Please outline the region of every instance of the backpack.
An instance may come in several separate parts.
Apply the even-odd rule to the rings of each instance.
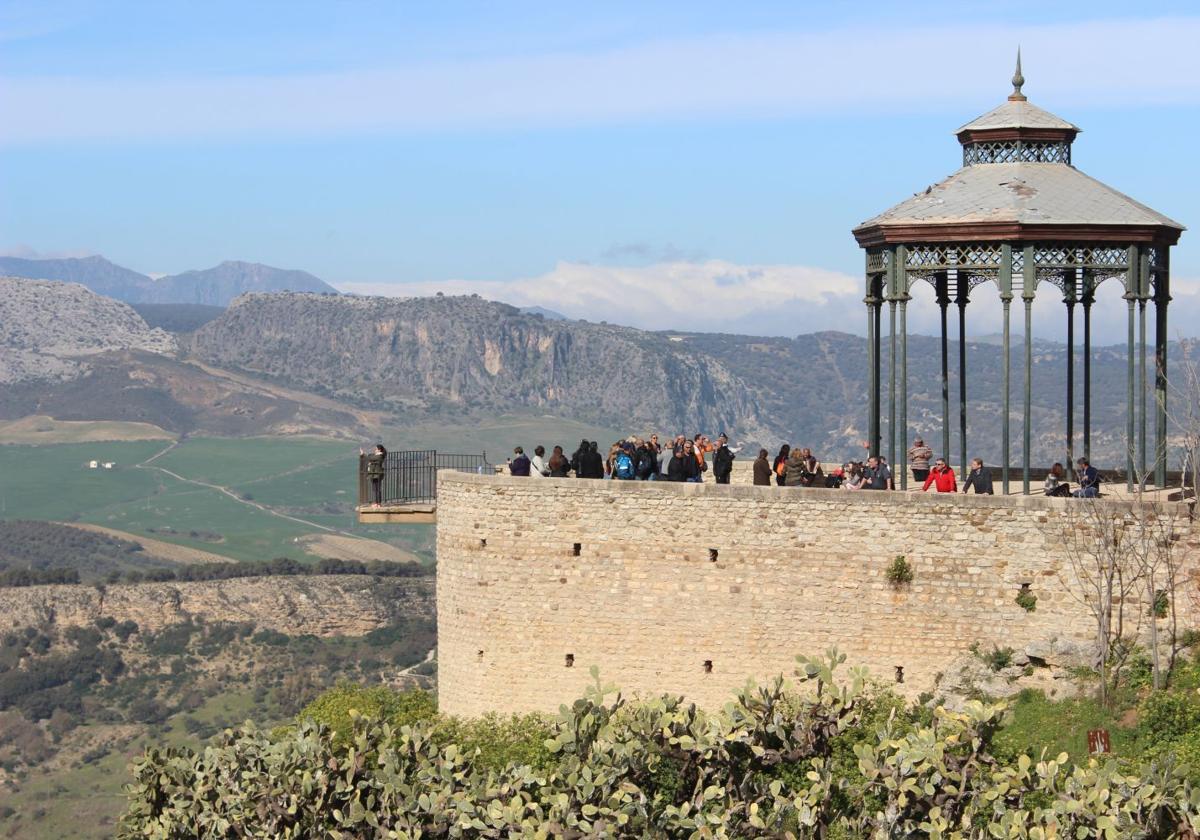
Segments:
[[[615,476],[619,479],[625,479],[630,480],[635,478],[633,462],[630,456],[626,452],[622,451],[617,456],[615,462]]]
[[[654,453],[648,450],[640,451],[637,467],[637,477],[644,480],[649,478],[655,471],[657,463]]]

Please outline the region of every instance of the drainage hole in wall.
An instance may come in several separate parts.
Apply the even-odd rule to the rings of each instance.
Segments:
[[[895,681],[898,685],[904,683],[904,670],[903,666],[895,666]]]
[[[710,562],[716,562],[718,558],[718,549],[714,548],[709,548],[708,553]]]
[[[565,667],[569,668],[574,666],[575,658],[573,653],[568,653],[565,657]]]
[[[480,548],[484,548],[487,546],[487,542],[486,538],[481,538],[479,542],[480,546]]]
[[[572,555],[577,557],[581,555],[582,543],[574,543],[572,550]]]
[[[712,660],[704,660],[703,667],[704,673],[708,674],[713,672],[713,664]]]

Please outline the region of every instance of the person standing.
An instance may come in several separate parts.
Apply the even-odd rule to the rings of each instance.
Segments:
[[[382,443],[378,443],[366,458],[366,474],[369,482],[372,502],[372,507],[380,507],[382,502],[382,483],[385,473],[385,463],[387,452]],[[360,447],[360,455],[365,455],[364,451]]]
[[[975,494],[994,495],[992,474],[989,468],[985,467],[981,459],[976,458],[971,461],[971,468],[962,488],[962,493],[966,494],[970,488],[974,488]]]
[[[571,468],[570,463],[565,456],[561,446],[556,445],[549,459],[548,466],[550,477],[561,478],[568,477]]]
[[[530,459],[525,455],[522,447],[518,446],[513,450],[516,457],[508,459],[508,464],[511,476],[526,477],[530,476],[531,463]]]
[[[728,446],[728,437],[723,433],[718,437],[716,450],[713,459],[713,468],[716,484],[729,484],[735,456],[735,452]]]
[[[925,479],[922,490],[926,493],[931,485],[935,487],[935,491],[939,493],[957,493],[956,477],[953,471],[942,458],[938,458],[933,468]]]
[[[769,454],[767,449],[759,449],[758,457],[753,463],[753,486],[770,486],[773,472],[771,465],[768,459]]]
[[[913,446],[908,450],[908,459],[911,466],[914,482],[924,482],[928,476],[930,460],[933,456],[933,450],[925,444],[922,438],[918,437],[914,442]]]
[[[790,452],[790,445],[785,443],[781,447],[773,463],[772,469],[775,476],[775,481],[778,486],[785,486],[786,465]]]
[[[530,462],[530,475],[533,477],[548,477],[550,473],[549,469],[544,460],[545,450],[541,444],[535,447],[534,455]]]

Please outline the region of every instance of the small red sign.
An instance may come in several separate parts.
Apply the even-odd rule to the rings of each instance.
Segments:
[[[1109,731],[1105,729],[1088,730],[1088,746],[1089,754],[1107,754],[1111,752],[1111,743]]]

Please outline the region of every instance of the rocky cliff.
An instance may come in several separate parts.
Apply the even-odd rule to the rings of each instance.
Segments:
[[[210,364],[241,369],[371,406],[460,418],[476,413],[532,409],[631,429],[735,429],[751,439],[774,439],[783,432],[782,425],[761,416],[753,389],[716,358],[668,335],[603,324],[549,320],[477,297],[387,298],[332,297],[308,294],[272,294],[240,297],[221,317],[197,330],[191,350]]]
[[[115,350],[139,350],[162,354],[177,350],[174,337],[161,329],[151,329],[129,305],[97,294],[78,284],[0,277],[0,384],[42,379],[60,380],[74,378],[88,369],[85,357]]]
[[[103,588],[81,585],[60,585],[0,589],[0,610],[5,626],[20,627],[53,623],[62,626],[88,626],[102,616],[135,621],[142,630],[156,630],[197,617],[207,621],[253,622],[259,627],[289,634],[360,635],[405,617],[429,617],[434,611],[433,579],[377,579],[365,576],[298,576],[290,577],[247,578],[204,582],[111,585]]]

